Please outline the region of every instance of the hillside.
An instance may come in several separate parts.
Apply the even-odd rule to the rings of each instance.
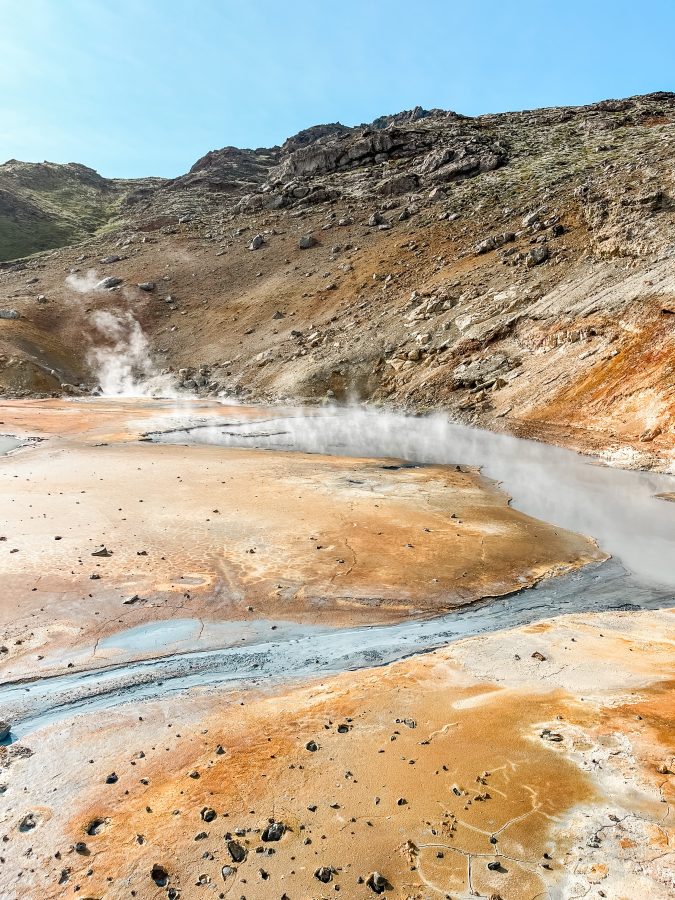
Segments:
[[[87,353],[102,340],[95,310],[111,310],[127,328],[132,316],[145,331],[156,370],[170,372],[186,390],[250,399],[367,400],[422,410],[441,408],[472,424],[538,437],[597,452],[617,464],[667,468],[675,462],[675,127],[675,94],[660,93],[584,106],[467,117],[449,111],[416,109],[351,129],[337,124],[310,128],[271,150],[215,150],[196,163],[188,174],[172,181],[107,182],[83,166],[0,166],[0,210],[10,194],[15,226],[0,225],[0,258],[69,241],[69,245],[0,266],[0,314],[19,316],[0,319],[0,384],[7,396],[96,389],[99,380]],[[93,286],[108,275],[122,280],[110,289]],[[151,364],[136,356],[132,365],[150,375]]]
[[[10,160],[0,166],[0,261],[9,260],[44,250],[75,243],[94,233],[120,215],[130,194],[147,185],[158,185],[162,179],[119,180],[105,179],[93,170],[80,164],[28,163]]]

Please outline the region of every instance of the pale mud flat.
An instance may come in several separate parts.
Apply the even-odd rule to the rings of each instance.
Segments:
[[[263,680],[235,690],[206,684],[153,699],[64,714],[0,749],[0,898],[279,898],[374,897],[367,878],[376,870],[386,882],[385,896],[425,900],[435,898],[671,897],[675,888],[674,755],[675,616],[672,611],[576,614],[471,639],[385,666],[291,683]],[[131,659],[261,637],[261,629],[327,628],[428,617],[605,558],[592,541],[509,508],[506,496],[474,470],[444,466],[402,467],[383,460],[138,442],[138,436],[189,414],[202,421],[265,415],[206,403],[189,410],[153,403],[49,403],[5,403],[0,410],[3,432],[46,439],[0,460],[0,541],[2,678],[21,689],[30,678],[89,670]],[[102,543],[113,553],[105,558],[91,555]],[[271,819],[277,840],[263,840]]]
[[[202,620],[194,642],[204,649],[218,621],[273,619],[320,625],[370,624],[439,613],[484,597],[503,595],[544,578],[605,557],[590,539],[539,521],[511,508],[505,495],[475,471],[444,466],[407,467],[383,460],[138,442],[138,436],[191,414],[200,420],[257,417],[263,413],[201,402],[192,409],[153,402],[91,402],[43,401],[6,403],[0,409],[3,430],[46,439],[1,461],[0,473],[0,576],[5,589],[0,600],[1,672],[13,679],[120,660],[110,636],[146,623],[174,618]],[[112,555],[104,558],[91,555],[104,546]],[[127,658],[143,655],[129,646]]]
[[[673,611],[572,616],[459,642],[448,648],[379,669],[346,674],[273,693],[196,691],[163,703],[128,704],[104,715],[86,715],[42,730],[20,744],[4,750],[0,895],[9,898],[158,898],[171,897],[319,898],[376,896],[364,881],[377,870],[389,885],[383,896],[407,898],[463,898],[672,897],[675,855],[673,731],[675,656]],[[284,826],[279,841],[262,839],[270,819]],[[314,874],[324,866],[331,879],[323,884]]]

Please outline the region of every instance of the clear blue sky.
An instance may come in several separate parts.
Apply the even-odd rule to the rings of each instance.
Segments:
[[[217,0],[0,0],[0,162],[10,158],[84,162],[107,176],[178,175],[209,150],[230,144],[244,147],[271,146],[308,125],[336,121],[353,125],[417,105],[448,108],[470,114],[585,102],[658,90],[675,90],[675,0],[535,0]]]

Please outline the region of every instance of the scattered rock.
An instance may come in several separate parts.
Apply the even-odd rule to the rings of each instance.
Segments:
[[[21,820],[19,824],[19,831],[24,832],[30,831],[36,827],[37,823],[33,813],[27,813]]]
[[[167,885],[169,876],[167,870],[162,865],[154,864],[151,870],[151,877],[152,879],[158,887],[164,887]]]
[[[529,268],[543,264],[549,257],[548,247],[544,244],[543,244],[531,249],[526,256],[526,266]]]
[[[261,837],[264,842],[275,842],[281,840],[286,830],[285,824],[281,822],[271,822],[263,831]]]
[[[115,276],[109,276],[97,282],[96,288],[102,290],[109,290],[115,288],[123,283],[123,279],[119,277]]]
[[[226,844],[228,852],[233,862],[240,863],[246,859],[248,850],[242,845],[233,839],[229,839]]]
[[[376,871],[370,873],[366,880],[366,884],[375,894],[382,894],[386,890],[392,888],[388,881],[383,875]]]

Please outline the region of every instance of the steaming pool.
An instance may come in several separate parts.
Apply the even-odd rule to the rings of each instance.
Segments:
[[[191,421],[146,434],[149,440],[160,443],[217,445],[226,448],[249,448],[372,458],[393,458],[411,464],[467,465],[480,468],[484,475],[500,483],[517,509],[542,520],[593,537],[601,548],[622,562],[628,571],[654,585],[675,589],[675,507],[657,496],[675,490],[675,476],[620,469],[602,465],[596,460],[559,447],[477,429],[451,422],[445,415],[415,417],[360,408],[279,412],[272,410],[262,418],[232,417],[218,424],[211,420]]]
[[[406,620],[395,624],[351,628],[280,623],[272,636],[268,623],[217,622],[209,650],[196,646],[201,624],[193,618],[147,623],[104,638],[103,647],[114,653],[112,661],[98,667],[0,684],[3,717],[12,722],[10,743],[43,726],[83,713],[107,709],[129,701],[157,700],[194,688],[243,688],[267,686],[388,663],[474,635],[518,626],[568,613],[667,608],[675,605],[675,505],[655,496],[674,492],[675,477],[611,468],[567,450],[458,425],[443,416],[415,417],[364,409],[262,409],[229,408],[221,415],[200,416],[199,409],[171,409],[144,399],[144,408],[158,411],[141,440],[149,444],[213,445],[227,449],[241,448],[393,460],[391,465],[466,465],[478,467],[508,493],[514,507],[534,517],[593,537],[613,558],[498,599],[490,598],[435,618]],[[147,658],[131,661],[113,659],[116,651],[144,652]]]

